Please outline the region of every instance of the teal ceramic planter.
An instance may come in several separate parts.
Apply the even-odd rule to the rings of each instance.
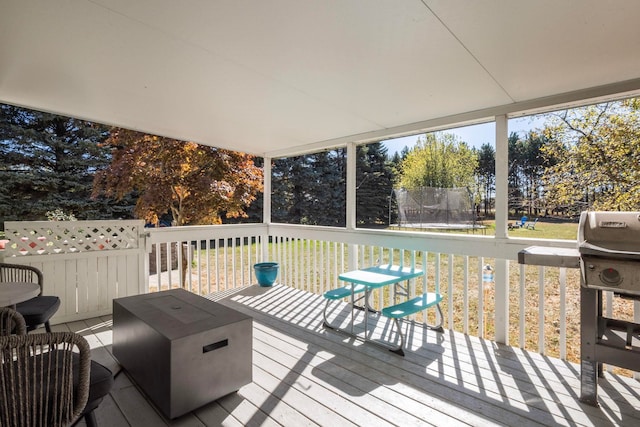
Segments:
[[[257,280],[260,286],[265,287],[271,286],[273,285],[278,274],[279,267],[278,263],[274,262],[263,262],[254,264],[254,269]]]

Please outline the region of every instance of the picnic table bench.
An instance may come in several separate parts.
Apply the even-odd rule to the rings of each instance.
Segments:
[[[339,275],[340,280],[347,282],[346,286],[325,292],[323,296],[327,300],[323,313],[323,326],[329,329],[382,346],[399,355],[405,356],[403,351],[405,339],[400,323],[401,319],[436,305],[440,321],[439,325],[426,325],[432,329],[442,333],[442,312],[439,304],[442,300],[442,296],[438,293],[428,293],[409,299],[409,281],[423,275],[422,270],[394,265],[381,265],[347,272]],[[400,338],[400,345],[392,346],[368,339],[368,317],[365,313],[364,324],[364,338],[353,332],[354,316],[354,310],[363,310],[367,312],[378,312],[370,306],[369,301],[371,291],[389,285],[396,286],[395,296],[405,296],[407,300],[384,308],[379,313],[388,318],[393,319],[397,333]],[[350,297],[351,313],[351,321],[349,330],[331,324],[327,317],[327,310],[331,301],[339,300]],[[365,301],[362,306],[358,306],[354,303],[361,300]],[[356,299],[355,294],[365,293]],[[401,282],[407,282],[406,287],[402,286]]]

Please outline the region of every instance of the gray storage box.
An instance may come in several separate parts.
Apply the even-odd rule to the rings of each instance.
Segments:
[[[252,318],[237,311],[181,289],[122,298],[113,300],[113,354],[125,370],[164,414],[169,418],[175,418],[239,389],[252,381]]]

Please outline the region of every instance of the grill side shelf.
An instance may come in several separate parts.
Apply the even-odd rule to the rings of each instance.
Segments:
[[[553,267],[576,268],[580,268],[580,254],[578,250],[574,248],[557,248],[537,246],[530,246],[518,252],[518,261],[520,264],[531,265],[537,265]]]

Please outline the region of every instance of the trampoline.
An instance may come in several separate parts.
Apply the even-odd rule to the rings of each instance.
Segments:
[[[390,226],[396,226],[400,228],[407,228],[430,229],[446,231],[467,231],[484,230],[486,227],[477,223],[471,193],[465,188],[418,187],[411,189],[401,188],[393,190],[398,208],[398,224],[390,224]]]

